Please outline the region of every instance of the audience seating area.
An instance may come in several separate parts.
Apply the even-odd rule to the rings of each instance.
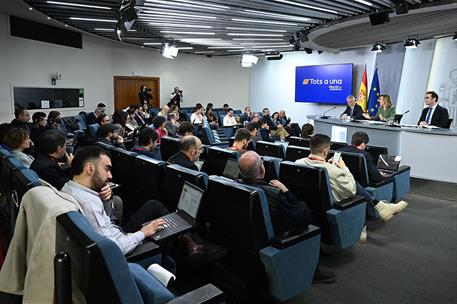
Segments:
[[[223,259],[204,263],[204,271],[196,276],[200,279],[205,276],[203,287],[185,295],[180,299],[197,299],[200,294],[211,294],[212,303],[219,303],[225,296],[241,300],[249,299],[254,295],[262,295],[278,301],[286,301],[306,291],[310,286],[318,263],[321,242],[342,249],[350,247],[358,242],[365,223],[367,211],[369,217],[376,218],[376,211],[366,203],[363,197],[358,196],[339,202],[333,202],[328,175],[325,169],[295,164],[295,160],[306,157],[310,154],[309,139],[291,136],[287,141],[274,143],[259,141],[249,147],[261,155],[265,170],[265,181],[278,179],[312,210],[313,224],[305,231],[296,231],[282,235],[274,234],[266,195],[261,189],[241,184],[222,176],[228,159],[238,160],[240,156],[238,152],[225,149],[233,143],[234,127],[213,129],[206,123],[201,126],[201,136],[205,149],[203,155],[204,161],[200,171],[195,171],[99,142],[99,146],[111,152],[113,181],[121,186],[114,192],[123,198],[124,214],[127,218],[140,208],[145,201],[152,199],[161,200],[171,212],[176,210],[184,182],[189,182],[205,191],[194,231],[207,241],[228,248],[228,254]],[[126,258],[113,242],[95,233],[81,213],[71,211],[58,215],[56,223],[56,287],[56,303],[67,303],[71,297],[71,281],[88,303],[183,303],[175,296],[181,292],[166,287],[132,259]],[[29,189],[40,186],[41,182],[35,172],[26,168],[7,150],[0,148],[1,191],[9,205],[8,214],[9,221],[1,223],[1,228],[8,241],[12,238],[15,221],[21,199]],[[394,202],[405,196],[409,189],[409,167],[402,167],[390,181],[376,184],[369,183],[365,159],[361,154],[342,153],[342,157],[357,181],[378,199]],[[97,133],[98,125],[86,125],[85,114],[62,118],[62,127],[69,134]],[[167,160],[179,150],[180,139],[164,136],[161,140],[160,150],[163,160]],[[370,146],[367,150],[376,161],[380,154],[387,154],[387,148]],[[147,251],[151,261],[161,257],[161,248],[157,247]],[[332,142],[330,156],[346,143]],[[188,116],[193,112],[193,108],[182,108],[181,112]],[[221,123],[224,114],[215,109],[215,115],[219,115]],[[157,115],[158,109],[150,109],[151,115]]]

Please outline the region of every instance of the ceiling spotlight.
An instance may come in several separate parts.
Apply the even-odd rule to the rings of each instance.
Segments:
[[[410,38],[406,39],[404,44],[405,48],[417,48],[420,43],[418,37],[408,37]]]
[[[293,49],[294,51],[298,51],[300,48],[300,46],[296,44],[294,46],[293,44]]]
[[[170,43],[167,42],[162,44],[161,53],[162,56],[169,59],[174,59],[176,58],[178,53],[178,49],[177,46],[176,46],[171,43]]]
[[[244,67],[251,67],[257,63],[258,59],[258,57],[254,55],[247,54],[243,54],[241,60],[241,66]]]
[[[279,51],[267,51],[266,53],[265,51],[265,55],[267,59],[268,60],[280,60],[284,57],[283,56]]]
[[[378,42],[374,44],[371,50],[371,51],[376,53],[380,53],[384,51],[386,47],[384,43],[380,42]]]
[[[455,33],[455,34],[452,39],[452,40],[457,41],[457,33]]]
[[[291,45],[295,44],[295,40],[294,36],[291,36],[288,41],[290,45],[291,43]]]

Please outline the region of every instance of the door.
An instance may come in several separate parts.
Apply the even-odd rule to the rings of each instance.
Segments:
[[[150,94],[152,95],[151,106],[156,108],[160,107],[160,77],[149,77],[127,76],[114,76],[114,100],[115,110],[123,109],[128,107],[133,104],[138,104],[140,103],[138,95],[140,88],[143,84],[151,89]]]

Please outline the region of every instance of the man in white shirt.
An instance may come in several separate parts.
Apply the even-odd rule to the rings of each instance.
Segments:
[[[223,120],[223,126],[234,126],[238,124],[234,116],[234,112],[233,109],[229,108],[227,111],[227,113]]]
[[[396,204],[390,204],[383,201],[378,201],[359,184],[355,180],[353,176],[341,158],[337,164],[333,164],[333,160],[326,161],[330,148],[330,139],[328,136],[321,134],[316,134],[311,138],[310,143],[311,154],[306,158],[304,158],[294,161],[298,164],[302,164],[314,167],[318,167],[325,168],[328,174],[332,191],[333,199],[336,202],[355,196],[357,194],[366,197],[368,203],[373,205],[382,220],[387,221],[391,219],[393,215],[403,210],[407,206],[406,202],[402,201]]]
[[[158,201],[148,201],[137,211],[125,225],[123,225],[124,230],[113,224],[105,211],[99,192],[110,180],[112,176],[110,171],[112,166],[109,153],[101,148],[94,146],[91,146],[80,149],[77,153],[72,162],[73,179],[65,184],[61,191],[71,195],[76,199],[81,206],[90,224],[96,232],[116,243],[125,255],[137,247],[145,238],[150,236],[162,229],[165,222],[161,219],[155,220],[149,224],[142,227],[143,223],[162,216],[169,213],[167,209]],[[111,197],[111,189],[105,197]]]
[[[202,124],[203,122],[203,116],[204,118],[203,111],[203,106],[199,104],[196,107],[196,108],[195,112],[191,114],[190,120],[192,124]]]

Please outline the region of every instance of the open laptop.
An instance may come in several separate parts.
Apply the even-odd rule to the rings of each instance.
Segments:
[[[397,156],[384,154],[380,154],[377,165],[378,172],[379,171],[383,173],[387,176],[391,176],[395,174],[398,171],[401,159],[401,156]]]
[[[196,218],[201,202],[204,192],[203,190],[187,182],[184,182],[176,212],[167,215],[161,218],[166,222],[163,229],[151,236],[154,241],[160,241],[187,231],[196,226]],[[143,223],[143,226],[148,224],[151,222]]]
[[[232,179],[234,180],[239,178],[240,174],[240,172],[238,162],[237,160],[228,158],[223,172],[223,176],[227,178]]]

